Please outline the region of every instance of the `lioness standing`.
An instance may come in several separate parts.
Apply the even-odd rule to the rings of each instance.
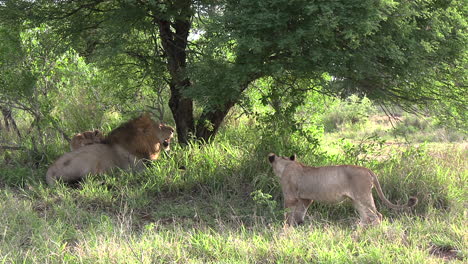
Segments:
[[[307,166],[295,161],[295,156],[287,157],[276,156],[274,153],[269,153],[268,158],[275,174],[279,177],[284,197],[284,206],[289,210],[286,214],[286,222],[290,225],[294,225],[303,223],[306,212],[313,200],[331,203],[337,203],[349,198],[360,215],[360,224],[363,225],[380,223],[382,216],[377,210],[375,206],[372,194],[372,188],[375,186],[380,199],[389,207],[395,209],[410,208],[417,204],[417,198],[411,197],[406,205],[396,205],[387,200],[383,193],[379,182],[375,174],[370,170],[364,167],[347,165],[316,167]]]

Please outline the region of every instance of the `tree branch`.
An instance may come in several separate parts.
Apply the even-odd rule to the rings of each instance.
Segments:
[[[0,145],[0,149],[16,150],[23,150],[27,149],[25,147],[17,146],[4,146]]]

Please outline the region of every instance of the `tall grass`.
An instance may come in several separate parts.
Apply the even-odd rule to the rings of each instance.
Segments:
[[[171,152],[162,156],[141,173],[117,171],[106,175],[90,176],[75,189],[61,184],[51,189],[45,185],[44,176],[47,166],[68,147],[57,142],[49,145],[56,150],[46,151],[48,159],[37,168],[28,167],[27,156],[11,154],[14,162],[0,165],[0,262],[6,263],[438,263],[447,255],[453,261],[466,261],[467,255],[466,217],[467,191],[467,149],[447,146],[436,150],[430,146],[398,148],[369,140],[358,143],[337,144],[335,153],[326,152],[326,146],[312,145],[296,135],[291,135],[286,144],[264,134],[257,128],[241,123],[235,128],[225,127],[213,142],[205,145],[193,144],[183,147],[174,145]],[[398,212],[387,210],[376,197],[377,206],[384,216],[382,225],[366,228],[356,227],[357,214],[349,203],[330,205],[314,203],[309,210],[304,226],[296,228],[283,228],[282,196],[278,181],[273,174],[266,158],[268,151],[287,156],[295,152],[302,162],[315,166],[320,165],[346,163],[364,165],[374,170],[379,177],[385,194],[393,202],[405,203],[410,195],[418,196],[420,202],[413,212]]]

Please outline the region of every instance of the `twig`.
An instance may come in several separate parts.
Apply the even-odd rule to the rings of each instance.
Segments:
[[[0,146],[0,149],[4,149],[17,150],[25,150],[26,148],[19,146]]]

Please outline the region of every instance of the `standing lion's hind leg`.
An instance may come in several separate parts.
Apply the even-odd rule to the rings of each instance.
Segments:
[[[364,205],[357,201],[353,201],[353,205],[354,207],[358,212],[360,218],[359,225],[365,226],[366,225],[369,223],[369,217],[368,217],[366,208]]]
[[[382,220],[382,214],[379,213],[376,208],[372,194],[373,193],[369,193],[365,200],[364,199],[363,204],[367,207],[368,213],[368,214],[370,217],[370,223],[373,224],[379,224]]]
[[[353,205],[358,212],[360,216],[360,220],[359,224],[365,226],[365,225],[374,224],[378,224],[381,222],[382,216],[376,209],[372,195],[369,196],[364,199],[364,201],[361,201],[353,200]]]
[[[380,219],[379,214],[375,209],[376,208],[369,207],[368,205],[364,204],[361,202],[354,202],[353,200],[353,205],[358,212],[360,217],[360,220],[359,225],[365,226],[371,224],[376,224],[380,223]]]

